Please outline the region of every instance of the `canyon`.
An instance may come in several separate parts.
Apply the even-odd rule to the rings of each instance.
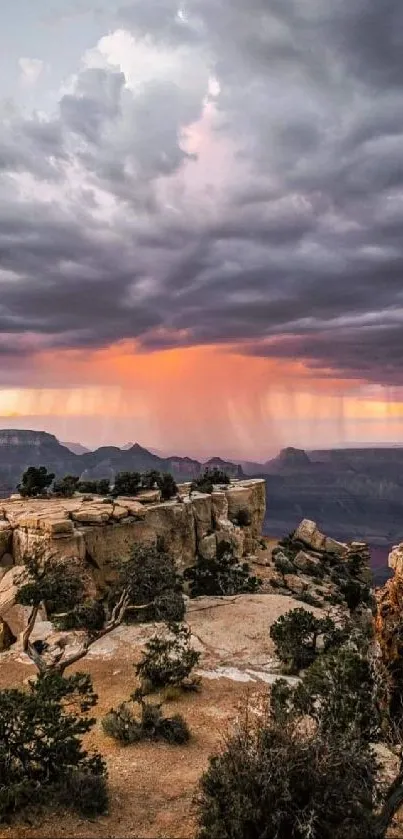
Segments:
[[[334,589],[328,578],[316,578],[315,568],[331,556],[342,562],[352,553],[368,554],[364,542],[346,545],[324,534],[312,520],[301,521],[285,553],[294,568],[293,573],[279,573],[275,564],[279,557],[277,540],[261,539],[266,510],[266,480],[254,477],[214,487],[212,494],[193,492],[188,482],[179,485],[177,498],[161,503],[158,489],[140,493],[135,497],[104,498],[77,494],[74,498],[22,499],[17,496],[0,501],[0,641],[7,640],[0,662],[0,687],[21,686],[34,675],[31,661],[22,653],[18,638],[27,621],[29,611],[15,603],[16,582],[25,557],[36,550],[77,563],[77,573],[87,574],[95,592],[103,592],[113,579],[113,559],[128,557],[133,544],[163,542],[181,572],[194,563],[197,555],[213,558],[222,539],[230,543],[237,558],[246,558],[263,582],[259,593],[233,596],[186,598],[186,619],[191,627],[193,645],[201,654],[199,673],[203,680],[203,692],[172,701],[173,710],[185,711],[193,732],[192,742],[186,749],[147,744],[126,750],[102,737],[101,717],[133,688],[133,666],[156,627],[152,624],[120,626],[92,646],[84,667],[91,675],[101,698],[96,710],[98,722],[90,741],[105,753],[110,780],[111,805],[109,814],[92,824],[69,813],[64,813],[60,836],[73,837],[123,835],[170,839],[194,835],[192,800],[198,779],[225,728],[237,719],[247,690],[252,706],[259,705],[266,689],[281,674],[268,630],[277,618],[298,606],[320,615]],[[403,544],[389,556],[395,576],[379,594],[378,635],[389,655],[401,658],[400,633],[403,579]],[[55,833],[55,817],[49,814],[37,826],[19,825],[19,836],[32,839]],[[38,629],[38,638],[52,639],[53,627],[42,614]],[[397,821],[388,836],[400,836],[401,823]],[[13,839],[13,828],[4,827],[3,837]],[[302,600],[314,592],[317,605]],[[248,515],[240,517],[248,524],[238,524],[240,510]]]
[[[234,463],[216,456],[205,464],[194,458],[176,456],[164,457],[136,444],[121,449],[115,446],[105,446],[93,451],[82,451],[83,447],[76,444],[63,445],[52,435],[42,431],[9,430],[0,431],[0,498],[14,492],[24,470],[31,465],[43,465],[59,478],[68,473],[78,475],[83,479],[109,478],[112,482],[118,471],[142,471],[154,469],[163,472],[171,472],[177,481],[189,481],[200,475],[205,466],[218,466],[233,478],[259,477],[265,480],[269,502],[263,526],[264,535],[279,537],[293,530],[304,516],[315,521],[322,529],[340,539],[365,539],[371,547],[382,549],[380,582],[387,578],[387,554],[393,545],[402,540],[403,502],[403,448],[350,448],[306,451],[290,447],[283,449],[278,456],[263,463],[244,461]],[[73,446],[75,453],[67,447]]]

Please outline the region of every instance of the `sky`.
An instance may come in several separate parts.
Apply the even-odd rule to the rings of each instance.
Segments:
[[[286,444],[309,448],[374,443],[403,443],[403,368],[402,363],[403,275],[403,4],[398,0],[178,0],[14,0],[0,9],[0,29],[5,48],[0,55],[0,428],[38,428],[92,447],[135,441],[170,453],[266,460]]]

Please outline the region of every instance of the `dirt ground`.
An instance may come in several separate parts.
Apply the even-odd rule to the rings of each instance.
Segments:
[[[195,823],[193,802],[198,780],[208,762],[209,755],[219,747],[225,733],[242,710],[247,697],[254,706],[268,689],[265,683],[275,676],[276,667],[268,628],[277,617],[297,604],[292,598],[275,595],[244,595],[233,598],[200,599],[188,605],[188,619],[193,631],[195,644],[201,651],[202,688],[199,693],[187,694],[166,706],[167,713],[181,712],[188,722],[192,735],[189,745],[140,744],[124,747],[104,735],[100,720],[114,706],[127,699],[137,685],[133,665],[138,658],[144,641],[154,631],[154,627],[122,627],[97,644],[79,668],[91,674],[99,699],[95,712],[97,723],[88,736],[87,745],[97,748],[106,759],[109,773],[110,808],[109,815],[90,821],[64,811],[56,814],[31,817],[0,829],[0,839],[150,839],[194,839]],[[23,685],[36,671],[21,654],[9,652],[0,657],[0,688]],[[389,835],[390,839],[403,839],[403,819]],[[222,677],[223,668],[231,677]]]
[[[186,694],[178,700],[167,705],[167,713],[181,712],[185,717],[193,734],[188,746],[172,746],[161,744],[143,744],[123,747],[105,736],[101,728],[100,721],[107,711],[129,696],[136,686],[133,665],[136,655],[105,658],[86,660],[85,671],[91,674],[95,688],[99,694],[99,703],[95,711],[97,724],[88,737],[88,744],[101,751],[107,762],[109,776],[110,806],[109,815],[92,822],[66,812],[51,816],[41,816],[35,827],[23,822],[0,829],[0,839],[38,839],[102,837],[149,839],[190,839],[194,834],[194,820],[192,812],[192,801],[198,779],[207,765],[209,755],[217,748],[224,732],[241,708],[246,694],[252,697],[264,691],[263,683],[238,683],[226,678],[204,679],[201,693]],[[0,666],[0,687],[22,685],[25,679],[34,672],[34,668],[10,660],[6,665]]]

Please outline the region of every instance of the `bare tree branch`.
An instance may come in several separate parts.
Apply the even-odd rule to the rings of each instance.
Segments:
[[[37,616],[39,611],[40,605],[36,605],[32,607],[31,613],[29,617],[27,626],[23,632],[22,641],[23,651],[27,652],[30,645],[29,640],[33,631]]]

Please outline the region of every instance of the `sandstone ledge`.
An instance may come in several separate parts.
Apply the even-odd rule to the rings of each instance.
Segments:
[[[127,559],[134,543],[155,543],[160,536],[163,540],[167,551],[171,553],[181,571],[193,563],[200,550],[213,557],[220,540],[229,540],[238,558],[253,553],[260,539],[265,512],[265,481],[261,479],[249,479],[215,487],[213,494],[190,493],[190,484],[179,485],[177,499],[165,502],[158,501],[155,492],[131,498],[119,497],[115,499],[77,495],[70,499],[23,499],[16,497],[0,501],[0,580],[12,564],[18,565],[36,549],[45,556],[76,557],[92,567],[97,585],[106,585],[113,574],[112,566],[115,559]],[[248,511],[248,526],[240,527],[234,523],[241,508]]]

